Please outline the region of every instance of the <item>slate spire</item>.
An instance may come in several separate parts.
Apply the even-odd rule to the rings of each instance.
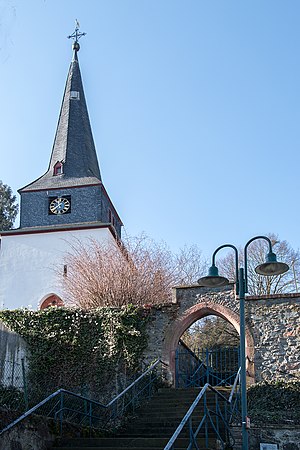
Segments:
[[[101,176],[93,137],[84,93],[78,58],[78,52],[80,48],[78,39],[85,34],[78,32],[79,28],[76,27],[75,32],[69,37],[74,39],[73,48],[74,53],[70,66],[67,79],[60,113],[49,165],[47,172],[38,179],[21,189],[20,192],[31,190],[46,189],[77,186],[82,185],[101,184]]]

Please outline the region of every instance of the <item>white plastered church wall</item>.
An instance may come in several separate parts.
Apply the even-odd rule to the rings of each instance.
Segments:
[[[69,231],[25,234],[2,236],[1,240],[0,261],[0,309],[13,309],[20,308],[39,309],[41,303],[48,295],[55,294],[64,301],[64,295],[61,282],[63,275],[64,258],[67,252],[71,251],[71,245],[79,241],[84,244],[89,242],[91,239],[104,244],[116,245],[116,241],[107,227],[98,229],[78,230]]]

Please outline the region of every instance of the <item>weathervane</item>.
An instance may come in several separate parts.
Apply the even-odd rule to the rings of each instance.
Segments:
[[[75,23],[75,30],[71,35],[67,36],[70,40],[70,38],[74,40],[73,47],[74,50],[78,51],[80,48],[78,41],[81,37],[86,35],[86,33],[85,32],[81,32],[79,31],[80,25],[78,20],[76,18]]]

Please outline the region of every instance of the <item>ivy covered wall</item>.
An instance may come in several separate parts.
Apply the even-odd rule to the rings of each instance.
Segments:
[[[7,327],[16,332],[25,340],[28,346],[28,386],[29,394],[35,392],[35,398],[43,397],[59,388],[71,390],[87,395],[102,395],[104,402],[106,389],[109,385],[110,397],[113,384],[124,383],[140,367],[143,352],[147,345],[147,337],[146,326],[148,319],[147,311],[128,306],[123,308],[105,308],[89,311],[61,308],[50,308],[40,311],[21,310],[9,311],[0,311],[0,319]]]

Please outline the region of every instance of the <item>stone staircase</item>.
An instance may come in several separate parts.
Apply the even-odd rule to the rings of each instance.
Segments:
[[[162,450],[165,446],[171,437],[187,411],[200,391],[199,389],[177,389],[163,388],[146,404],[137,410],[134,418],[131,419],[124,430],[115,435],[109,437],[91,438],[60,439],[51,450],[77,450],[81,449],[90,450],[114,450],[126,448],[133,450]],[[208,448],[205,444],[204,430],[197,440],[198,448],[215,450],[219,448],[216,438],[211,432],[210,434]],[[176,450],[187,449],[189,442],[189,434],[188,429],[184,429],[176,443]],[[197,426],[203,415],[203,407],[199,405],[193,417]],[[215,400],[213,393],[208,390],[207,397],[207,403],[210,407],[214,404]],[[226,397],[229,391],[225,388],[218,388]]]

